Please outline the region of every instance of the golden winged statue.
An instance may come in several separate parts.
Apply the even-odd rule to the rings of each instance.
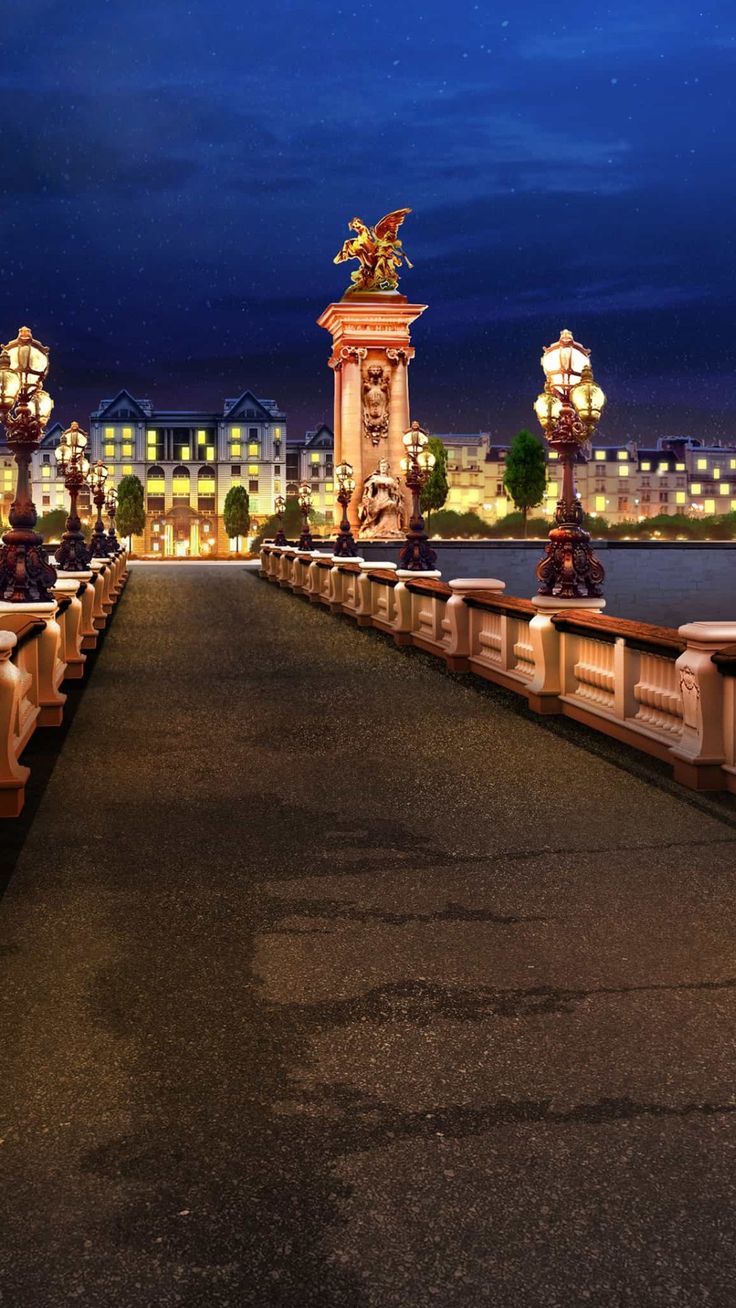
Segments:
[[[413,267],[397,235],[399,228],[412,209],[404,208],[389,213],[373,226],[368,226],[359,218],[354,218],[348,225],[355,235],[346,239],[340,251],[333,260],[335,264],[354,259],[359,260],[359,267],[351,274],[351,285],[346,294],[353,292],[395,291],[398,287],[398,270],[404,262],[409,268]]]

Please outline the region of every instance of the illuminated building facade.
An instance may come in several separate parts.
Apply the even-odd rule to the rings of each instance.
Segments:
[[[654,447],[639,447],[633,442],[617,447],[594,447],[580,463],[576,473],[578,490],[586,513],[603,517],[612,524],[667,514],[684,513],[693,517],[736,512],[736,446],[705,443],[697,438],[661,438]],[[448,452],[448,478],[450,489],[445,507],[460,512],[474,511],[491,523],[503,517],[515,507],[504,492],[503,483],[508,446],[494,445],[486,432],[473,435],[440,434]],[[556,475],[556,454],[546,450],[548,475],[545,498],[537,515],[552,518],[561,484]]]
[[[285,490],[286,417],[275,401],[256,397],[250,390],[225,401],[221,412],[156,410],[149,400],[136,399],[125,389],[113,399],[103,401],[90,418],[90,459],[102,458],[111,470],[110,483],[117,485],[123,476],[134,473],[143,482],[147,519],[144,540],[136,545],[142,552],[156,556],[194,556],[232,552],[237,543],[228,539],[223,522],[224,500],[232,486],[241,485],[248,491],[252,524],[256,526],[272,514],[274,497]]]

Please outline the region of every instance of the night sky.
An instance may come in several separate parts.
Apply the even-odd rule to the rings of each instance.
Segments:
[[[341,296],[354,266],[332,264],[354,214],[371,223],[394,207],[413,207],[401,234],[415,269],[402,278],[402,291],[430,307],[413,329],[412,415],[436,431],[490,430],[499,441],[534,421],[530,408],[541,384],[540,351],[566,325],[592,350],[596,375],[610,398],[602,439],[649,438],[676,432],[736,440],[736,261],[735,150],[736,19],[733,4],[654,3],[474,3],[467,0],[345,4],[312,0],[26,0],[6,7],[2,27],[3,340],[25,321],[54,349],[49,383],[61,422],[80,417],[123,385],[163,406],[212,408],[248,387],[283,404],[293,433],[332,415],[327,335],[314,323],[327,302]]]

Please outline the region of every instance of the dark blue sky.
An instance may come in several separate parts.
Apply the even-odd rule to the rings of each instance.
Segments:
[[[602,432],[609,439],[685,432],[736,439],[736,260],[735,227],[736,14],[729,3],[511,4],[450,0],[397,4],[261,0],[25,0],[4,14],[1,89],[4,281],[2,333],[6,339],[26,320],[55,348],[50,383],[61,421],[80,416],[123,384],[163,405],[207,407],[247,386],[282,402],[294,431],[332,414],[327,336],[314,324],[325,303],[341,295],[351,270],[331,264],[354,213],[372,223],[392,207],[413,207],[402,234],[415,267],[401,281],[405,294],[430,306],[414,330],[413,415],[437,430],[490,430],[501,440],[532,420],[530,407],[540,385],[539,352],[566,325],[588,346],[610,405]]]

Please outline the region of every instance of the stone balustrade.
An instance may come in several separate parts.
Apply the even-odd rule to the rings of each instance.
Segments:
[[[62,722],[67,697],[62,688],[64,683],[84,677],[88,651],[94,649],[128,577],[125,553],[113,559],[93,560],[88,572],[74,573],[59,571],[51,602],[20,604],[0,602],[0,817],[16,817],[22,812],[29,769],[19,760],[37,727],[58,727]]]
[[[450,671],[471,673],[524,696],[532,712],[565,715],[669,764],[677,781],[692,788],[736,791],[736,623],[690,623],[676,630],[612,617],[584,608],[538,609],[532,601],[505,595],[503,581],[485,578],[443,582],[437,574],[402,573],[392,562],[337,558],[317,552],[303,553],[266,543],[261,552],[261,575],[363,625],[385,632],[399,645],[411,645],[443,659]]]

